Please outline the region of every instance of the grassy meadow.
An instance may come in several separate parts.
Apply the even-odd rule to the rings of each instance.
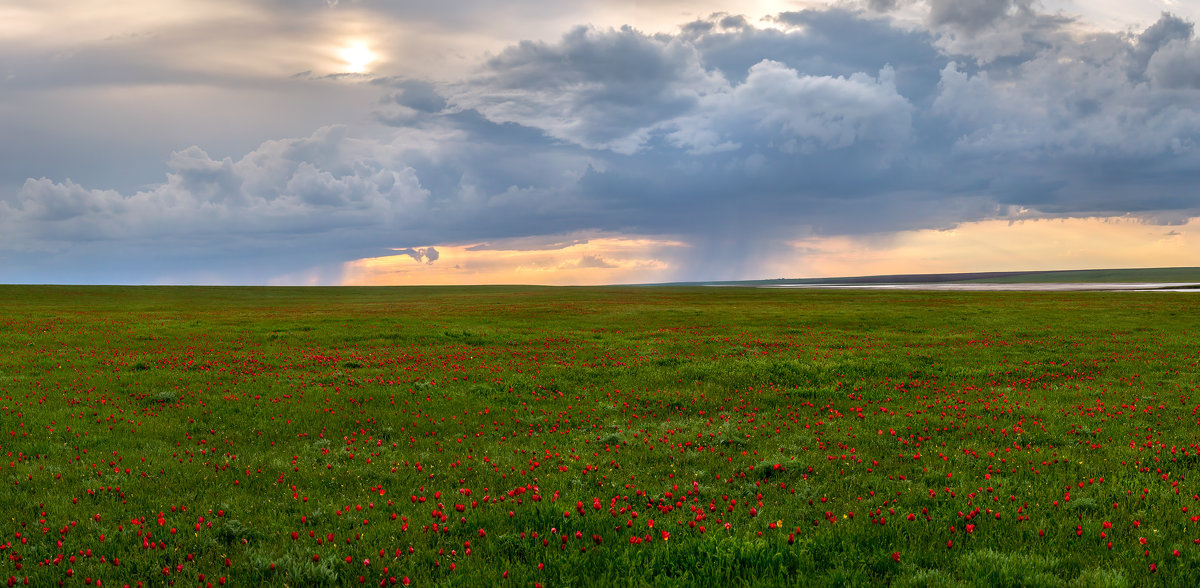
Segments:
[[[0,583],[41,586],[312,586],[316,585],[565,586],[859,585],[1200,586],[1200,298],[1190,293],[816,291],[730,288],[176,288],[3,286],[0,294]]]

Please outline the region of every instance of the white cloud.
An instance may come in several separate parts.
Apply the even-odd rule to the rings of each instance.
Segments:
[[[227,236],[268,238],[273,233],[320,233],[348,229],[381,229],[408,213],[420,214],[420,206],[428,196],[410,168],[394,168],[364,153],[355,153],[357,145],[339,127],[328,127],[307,138],[269,142],[235,162],[230,159],[214,160],[196,146],[171,154],[166,181],[151,188],[128,195],[109,190],[86,189],[70,181],[57,182],[44,178],[27,180],[4,216],[9,228],[0,240],[0,247],[13,248],[23,243],[47,242],[56,247],[74,240],[122,240],[156,238],[168,246],[174,243]]]
[[[669,137],[674,143],[698,154],[711,153],[742,147],[758,150],[773,148],[792,155],[842,149],[858,143],[868,143],[884,153],[900,147],[908,140],[911,125],[912,107],[895,89],[893,69],[887,67],[874,78],[864,74],[856,74],[848,78],[802,75],[778,62],[765,60],[750,68],[745,82],[727,91],[708,94],[702,98],[695,112],[662,125],[673,129]]]

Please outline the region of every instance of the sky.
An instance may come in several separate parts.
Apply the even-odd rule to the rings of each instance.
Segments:
[[[201,284],[599,284],[1081,268],[1200,266],[1200,3],[1187,0],[841,0],[833,2],[786,0],[450,0],[438,3],[397,0],[0,0],[0,283]]]

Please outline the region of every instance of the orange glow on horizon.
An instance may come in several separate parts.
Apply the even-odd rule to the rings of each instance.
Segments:
[[[580,239],[568,246],[551,249],[505,249],[474,245],[435,245],[439,258],[431,263],[405,254],[362,259],[344,264],[342,285],[409,285],[535,284],[542,285],[589,285],[654,282],[663,280],[674,267],[668,260],[672,250],[686,246],[682,242],[659,239],[613,237]]]
[[[997,220],[963,223],[949,230],[925,230],[859,237],[822,237],[797,240],[793,244],[797,251],[788,277],[818,277],[994,271],[1025,271],[1104,268],[1177,267],[1200,265],[1200,218],[1191,218],[1185,224],[1171,225],[1150,224],[1131,217],[1015,220]]]
[[[792,251],[759,261],[755,274],[762,279],[965,272],[1200,266],[1200,217],[1176,225],[1158,225],[1127,217],[1066,219],[996,220],[964,223],[948,230],[923,230],[860,236],[808,237],[792,241]],[[505,248],[474,245],[435,245],[440,257],[432,263],[403,254],[356,260],[343,264],[340,283],[347,285],[454,285],[493,284],[591,285],[719,279],[712,276],[689,275],[686,258],[690,245],[678,240],[605,235],[542,248],[531,246]]]

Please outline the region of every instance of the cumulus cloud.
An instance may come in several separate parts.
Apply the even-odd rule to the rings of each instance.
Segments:
[[[159,245],[156,254],[190,248],[199,243],[236,239],[258,248],[295,249],[298,236],[319,241],[352,240],[357,231],[383,231],[411,216],[419,216],[428,195],[411,169],[380,159],[377,145],[367,145],[348,138],[343,127],[326,127],[307,138],[268,142],[238,160],[214,159],[197,146],[171,154],[164,182],[131,194],[85,188],[68,180],[56,181],[45,178],[27,180],[12,202],[3,204],[4,247],[57,250],[85,240],[100,246],[152,239]]]
[[[866,6],[871,10],[881,12],[885,12],[893,10],[898,6],[900,0],[866,0]]]
[[[859,73],[846,78],[826,76],[804,76],[778,62],[765,60],[751,67],[745,82],[727,91],[706,95],[692,114],[676,119],[668,126],[673,129],[667,139],[693,153],[710,153],[739,149],[745,146],[760,150],[772,148],[792,155],[844,149],[858,143],[867,142],[886,152],[901,146],[907,139],[911,123],[911,108],[908,102],[896,92],[893,69],[885,68],[876,78]]]
[[[608,149],[622,153],[635,153],[649,137],[649,130],[657,124],[691,110],[702,95],[725,86],[723,78],[706,70],[695,47],[679,38],[650,37],[629,27],[605,31],[581,26],[566,34],[558,43],[524,42],[509,48],[487,62],[480,75],[457,88],[453,101],[456,107],[474,109],[493,121],[515,123],[540,129],[550,136],[591,148]]]
[[[1176,42],[1187,43],[1193,36],[1194,24],[1186,21],[1170,13],[1163,13],[1159,20],[1146,29],[1136,37],[1136,42],[1131,51],[1131,62],[1130,76],[1135,79],[1143,79],[1147,67],[1151,59],[1162,49],[1167,45]]]
[[[930,22],[935,26],[950,25],[972,33],[990,26],[1004,19],[1031,16],[1033,0],[929,0],[930,8]]]
[[[1147,77],[1154,83],[1164,88],[1175,89],[1200,89],[1200,42],[1188,36],[1188,38],[1173,40],[1164,45],[1152,55],[1146,66]]]
[[[742,29],[750,26],[748,21],[744,15],[722,15],[718,22],[721,27],[725,29]]]

